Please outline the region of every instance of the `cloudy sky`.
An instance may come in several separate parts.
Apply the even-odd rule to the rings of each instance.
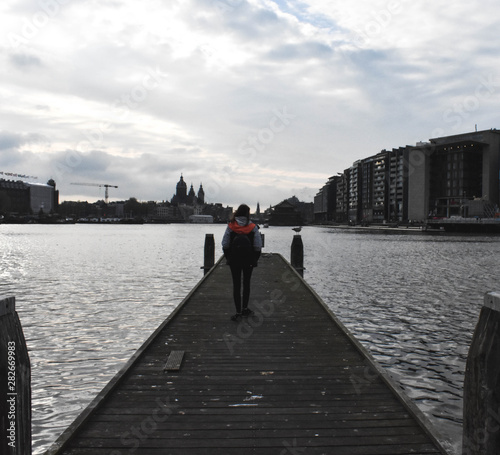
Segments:
[[[294,194],[308,202],[329,177],[349,167],[353,161],[389,149],[436,137],[483,129],[500,128],[499,108],[500,73],[499,52],[500,1],[323,0],[288,1],[254,0],[108,0],[2,0],[0,7],[0,171],[38,177],[39,183],[55,178],[62,200],[96,200],[105,197],[102,188],[70,185],[74,182],[108,183],[120,187],[110,190],[111,199],[170,200],[180,175],[197,189],[203,183],[208,201],[232,205],[242,202],[266,207]]]

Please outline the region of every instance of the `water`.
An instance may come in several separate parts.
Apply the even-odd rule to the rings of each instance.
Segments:
[[[34,455],[42,453],[75,418],[200,279],[205,233],[214,233],[218,249],[225,225],[154,225],[124,226],[74,225],[54,226],[32,225],[0,225],[0,295],[14,295],[30,353],[32,366]],[[460,453],[463,375],[468,348],[482,303],[484,292],[498,289],[500,237],[360,232],[335,229],[306,227],[301,232],[305,248],[305,278],[343,322],[372,353],[444,435],[455,452]],[[290,228],[272,228],[263,230],[266,235],[266,251],[282,253],[288,260],[293,232]]]

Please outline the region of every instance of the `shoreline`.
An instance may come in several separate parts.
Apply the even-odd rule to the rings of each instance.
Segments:
[[[325,224],[313,224],[309,226],[321,228],[329,228],[343,230],[364,231],[368,232],[379,231],[389,232],[422,233],[428,233],[432,232],[439,233],[444,231],[439,230],[433,231],[424,231],[421,226],[408,226],[402,227],[400,226],[396,227],[380,225],[373,225],[367,226],[355,225],[353,226],[337,224],[333,225]]]

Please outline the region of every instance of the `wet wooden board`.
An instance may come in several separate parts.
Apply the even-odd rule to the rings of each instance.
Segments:
[[[183,302],[172,316],[160,327],[75,424],[68,429],[47,453],[51,455],[117,455],[131,453],[138,455],[196,455],[299,454],[370,455],[445,454],[438,437],[429,424],[366,352],[280,255],[264,255],[253,275],[250,306],[255,312],[255,316],[237,323],[230,320],[233,310],[230,270],[220,261]],[[175,351],[186,351],[180,371],[164,371],[166,356]]]
[[[180,370],[185,351],[172,351],[170,354],[164,367],[164,371],[178,371]]]

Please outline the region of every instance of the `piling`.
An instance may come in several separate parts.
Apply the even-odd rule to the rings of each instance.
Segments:
[[[215,260],[215,249],[214,234],[206,234],[205,238],[204,251],[204,264],[203,269],[205,274],[214,266]]]
[[[303,247],[303,243],[301,237],[302,236],[298,234],[294,235],[291,247],[291,258],[290,262],[292,266],[302,277],[304,270],[303,262],[304,258]]]
[[[0,297],[0,399],[2,403],[0,410],[0,453],[7,455],[28,455],[32,454],[31,445],[31,373],[29,356],[24,336],[19,318],[15,310],[15,297]]]
[[[463,430],[463,455],[498,455],[500,451],[500,332],[500,292],[490,292],[485,295],[483,307],[474,333],[467,360],[464,385]]]

